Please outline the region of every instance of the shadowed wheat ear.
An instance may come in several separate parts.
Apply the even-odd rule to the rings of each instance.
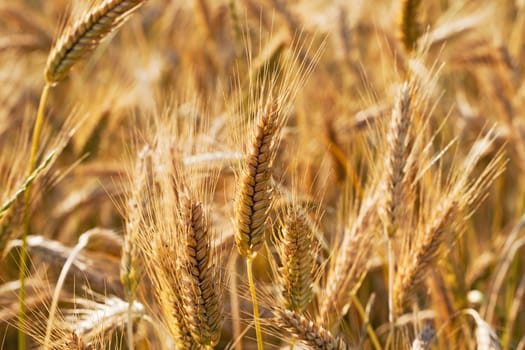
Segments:
[[[146,1],[144,0],[106,0],[99,5],[92,8],[73,24],[68,26],[57,41],[50,52],[45,70],[45,77],[48,84],[53,84],[65,78],[74,64],[85,57],[98,46],[99,43],[110,33],[120,26],[129,16],[134,11]]]
[[[208,223],[201,203],[194,201],[184,195],[181,199],[181,211],[184,218],[185,244],[185,251],[181,290],[184,300],[183,304],[188,328],[196,342],[207,348],[213,348],[219,340],[220,336],[222,308],[217,286],[220,281],[217,277],[217,268],[211,264],[212,255],[210,234],[208,230]]]
[[[418,20],[418,9],[421,3],[421,0],[401,0],[401,9],[399,21],[399,35],[408,53],[414,49],[418,39],[420,35],[420,30]]]
[[[276,309],[275,311],[277,318],[276,322],[278,326],[283,328],[290,332],[301,343],[310,349],[323,350],[345,350],[349,349],[346,343],[340,338],[335,336],[323,327],[316,324],[312,321],[294,311],[285,309],[284,310]]]
[[[280,233],[276,247],[278,251],[282,265],[280,269],[286,308],[298,312],[304,311],[309,303],[312,296],[312,285],[314,277],[315,267],[315,259],[317,256],[317,252],[314,242],[314,233],[307,222],[306,212],[301,208],[288,208],[284,214],[282,219]]]

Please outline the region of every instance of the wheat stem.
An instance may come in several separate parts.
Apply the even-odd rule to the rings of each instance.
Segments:
[[[259,316],[259,312],[256,293],[253,277],[253,268],[252,264],[254,260],[250,258],[246,259],[247,273],[248,277],[249,287],[251,295],[253,307],[253,314],[255,323],[255,327],[257,342],[257,350],[263,350],[263,342],[260,324]]]
[[[25,321],[25,283],[27,264],[27,238],[29,231],[29,218],[30,210],[31,188],[31,184],[29,184],[25,193],[24,216],[24,224],[22,234],[22,245],[20,254],[19,275],[20,284],[19,299],[19,325],[23,325]],[[44,118],[44,110],[50,87],[52,87],[48,84],[46,84],[43,89],[41,95],[36,119],[33,133],[30,159],[28,169],[28,176],[31,176],[35,168],[36,158],[38,150],[38,145]],[[25,335],[22,330],[23,328],[19,326],[18,337],[18,350],[25,350]]]

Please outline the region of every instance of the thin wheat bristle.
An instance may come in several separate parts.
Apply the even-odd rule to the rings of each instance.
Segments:
[[[182,274],[182,287],[181,291],[184,295],[184,306],[187,318],[186,323],[195,341],[204,346],[211,347],[216,345],[220,337],[221,315],[220,298],[217,290],[217,272],[214,266],[210,265],[211,254],[210,237],[201,202],[194,202],[187,197],[182,200],[182,209],[186,218],[186,256],[185,268]]]
[[[289,209],[285,215],[281,226],[281,242],[277,246],[279,250],[282,263],[281,273],[284,284],[284,289],[283,293],[286,301],[286,308],[297,312],[301,312],[306,308],[310,301],[312,294],[313,275],[314,271],[316,254],[313,239],[313,232],[310,228],[306,220],[306,213],[300,209]]]
[[[66,29],[53,47],[49,55],[45,71],[45,75],[46,81],[50,84],[55,83],[65,78],[74,64],[78,61],[87,56],[89,52],[93,51],[102,40],[126,20],[132,12],[145,2],[145,0],[107,0],[95,7],[94,7],[80,19]]]
[[[418,20],[418,9],[421,3],[421,0],[401,0],[400,28],[400,32],[399,34],[404,45],[406,50],[409,52],[413,50],[415,46],[420,35],[420,30]]]
[[[340,338],[335,336],[323,327],[316,324],[312,321],[294,311],[285,309],[277,311],[279,325],[294,335],[299,342],[311,349],[324,350],[345,350],[349,349],[346,343]]]
[[[235,207],[236,228],[235,239],[239,253],[245,258],[252,259],[261,247],[264,241],[264,232],[266,228],[266,223],[271,201],[271,191],[270,184],[272,164],[275,152],[277,133],[279,129],[278,116],[278,108],[276,103],[270,102],[265,107],[257,122],[252,142],[241,171],[240,186],[237,195]]]

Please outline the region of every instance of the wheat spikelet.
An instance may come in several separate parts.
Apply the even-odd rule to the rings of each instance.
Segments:
[[[241,171],[240,186],[237,195],[235,206],[235,214],[236,228],[235,239],[239,253],[247,259],[253,259],[264,242],[264,233],[271,200],[271,191],[270,184],[272,164],[275,153],[275,148],[279,127],[277,103],[269,102],[265,107],[257,122],[252,142]]]
[[[184,308],[186,316],[186,323],[195,341],[203,346],[212,347],[216,345],[220,337],[221,315],[220,299],[217,287],[217,270],[210,263],[211,256],[210,237],[206,220],[201,203],[195,202],[186,197],[182,201],[181,209],[186,220],[185,255],[185,268],[182,275],[182,283],[181,290],[184,300]]]
[[[53,84],[65,78],[74,64],[86,56],[97,47],[101,40],[125,21],[129,15],[145,2],[145,0],[106,0],[99,5],[94,7],[81,18],[72,25],[67,28],[57,41],[50,52],[45,70],[45,77],[48,84]]]
[[[306,346],[311,349],[326,350],[345,350],[349,348],[343,340],[333,335],[326,329],[294,311],[285,309],[283,310],[276,310],[279,326],[284,328],[297,338],[297,340]]]
[[[412,108],[414,92],[409,83],[405,83],[401,88],[397,102],[393,112],[389,130],[387,135],[388,151],[386,158],[386,174],[385,185],[386,193],[384,206],[385,214],[387,236],[391,239],[395,234],[398,225],[403,216],[403,211],[404,207],[408,201],[406,171],[407,160],[409,156],[410,130],[413,112]]]
[[[307,222],[306,213],[300,208],[291,208],[286,211],[281,227],[280,241],[277,246],[282,263],[281,274],[284,285],[283,295],[286,301],[286,308],[297,312],[301,312],[306,308],[310,301],[312,294],[312,288],[314,265],[316,254],[315,248],[313,240],[314,234]]]
[[[406,50],[409,52],[413,50],[415,46],[420,35],[420,32],[418,20],[418,8],[421,4],[421,0],[401,0],[400,26],[400,30],[399,34],[402,41],[404,45]]]

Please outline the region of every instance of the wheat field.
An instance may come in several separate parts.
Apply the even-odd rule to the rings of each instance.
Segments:
[[[525,1],[512,0],[349,0],[0,0],[0,339],[0,349],[119,350],[209,349],[430,349],[525,350]]]

